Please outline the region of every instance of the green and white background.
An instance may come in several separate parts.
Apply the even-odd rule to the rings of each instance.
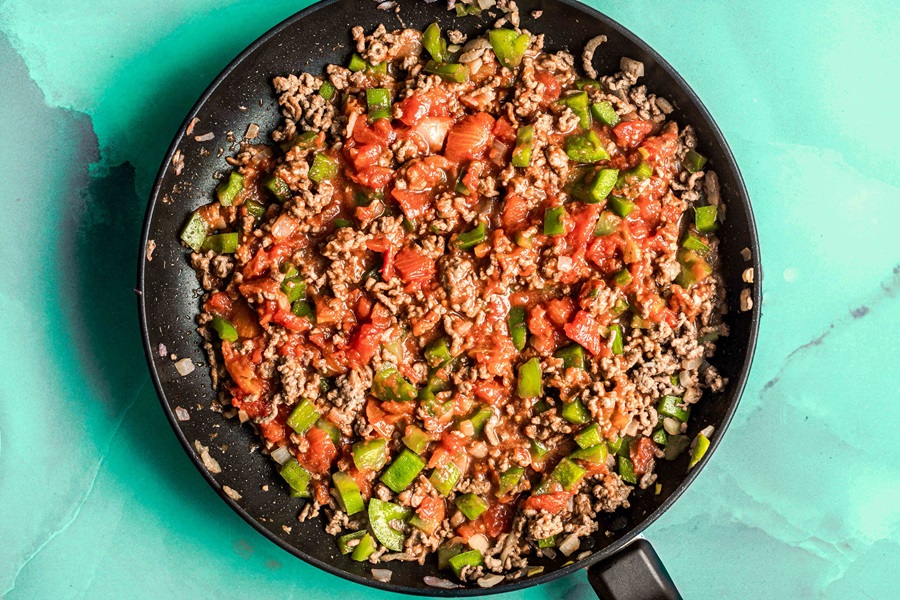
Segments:
[[[390,594],[368,590],[319,571],[278,549],[231,512],[195,471],[172,434],[155,397],[142,356],[133,291],[139,230],[153,176],[182,118],[211,79],[249,42],[309,2],[281,0],[163,0],[137,4],[127,0],[2,0],[0,4],[0,369],[0,595],[5,598],[388,598]],[[588,3],[629,27],[668,59],[701,96],[728,138],[746,179],[758,221],[765,274],[762,330],[754,370],[735,420],[713,460],[679,502],[646,532],[687,598],[900,598],[900,384],[900,164],[897,159],[900,4],[893,0],[715,1],[594,0]],[[593,598],[583,573],[546,586],[500,597],[510,599]]]

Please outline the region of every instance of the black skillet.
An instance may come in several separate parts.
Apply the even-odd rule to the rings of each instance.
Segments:
[[[566,49],[578,58],[586,41],[601,33],[609,38],[596,54],[594,64],[600,74],[616,72],[623,55],[644,62],[648,89],[670,100],[675,108],[673,119],[696,128],[701,150],[718,174],[728,218],[719,232],[721,263],[728,291],[730,336],[721,340],[713,362],[730,381],[724,393],[705,398],[692,413],[691,434],[710,424],[716,427],[710,448],[700,465],[686,474],[687,456],[658,466],[661,495],[639,491],[631,496],[631,508],[600,516],[599,531],[580,548],[593,553],[569,566],[565,557],[531,560],[546,567],[542,575],[505,582],[487,590],[475,587],[449,590],[426,586],[422,576],[448,577],[431,562],[424,565],[396,562],[381,565],[394,572],[389,584],[372,579],[370,564],[360,564],[341,554],[319,520],[296,522],[303,500],[290,498],[267,457],[254,450],[254,432],[208,409],[213,393],[193,318],[198,310],[199,287],[177,235],[189,212],[210,200],[216,172],[228,169],[226,131],[240,139],[251,122],[260,126],[261,142],[280,120],[271,86],[273,76],[302,71],[321,73],[327,63],[345,64],[352,49],[349,28],[360,24],[369,32],[382,22],[389,28],[401,26],[394,13],[377,10],[374,1],[328,0],[307,8],[270,30],[237,57],[212,83],[185,119],[169,149],[152,191],[142,234],[138,279],[140,320],[146,356],[161,403],[178,438],[205,479],[236,512],[271,541],[313,565],[354,582],[396,592],[445,596],[468,596],[509,591],[543,583],[588,568],[588,578],[601,598],[645,600],[681,597],[647,541],[635,538],[677,500],[713,453],[735,411],[752,363],[760,313],[760,261],[757,235],[749,199],[736,163],[718,127],[691,88],[659,55],[620,24],[575,1],[519,1],[523,27],[546,35],[546,49]],[[470,33],[481,33],[494,21],[489,18],[456,18],[442,1],[432,3],[404,1],[400,17],[406,26],[422,29],[432,21]],[[749,312],[739,312],[741,273],[753,266],[758,277],[751,296],[755,307]],[[204,466],[193,444],[198,439],[222,467],[215,475]],[[169,355],[191,359],[198,367],[194,373],[180,378]],[[183,156],[184,170],[177,176],[172,161],[177,151]],[[143,259],[149,239],[157,244],[151,262]],[[193,137],[212,130],[216,140],[198,143]],[[223,485],[241,493],[236,501],[223,491]],[[200,119],[190,136],[185,131],[195,116]],[[189,412],[190,420],[179,420],[180,408]],[[544,14],[536,21],[529,16],[537,8]],[[749,262],[740,253],[745,247],[752,251]],[[217,156],[217,147],[225,147],[226,154]]]

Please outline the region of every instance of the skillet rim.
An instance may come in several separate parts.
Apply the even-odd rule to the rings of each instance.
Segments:
[[[737,199],[746,209],[751,255],[750,264],[758,275],[751,289],[753,304],[748,341],[732,395],[704,458],[697,466],[689,471],[666,500],[615,542],[583,559],[568,565],[531,578],[523,578],[489,588],[465,587],[454,589],[411,587],[359,576],[322,560],[287,542],[267,529],[252,515],[224,492],[223,488],[208,471],[181,429],[179,422],[169,403],[154,362],[147,321],[144,288],[146,263],[143,253],[149,238],[150,228],[165,175],[191,121],[236,68],[272,38],[302,20],[331,5],[346,0],[321,0],[288,17],[264,33],[242,51],[217,75],[186,115],[165,155],[152,187],[142,227],[138,257],[137,297],[140,327],[145,356],[159,401],[173,431],[194,465],[207,482],[232,509],[258,532],[285,551],[313,566],[354,583],[387,591],[412,595],[446,597],[482,596],[509,592],[543,584],[590,567],[597,562],[615,554],[639,536],[676,502],[697,477],[716,450],[733,418],[750,374],[757,344],[761,315],[762,274],[758,232],[749,194],[731,148],[718,125],[697,94],[679,73],[654,49],[634,33],[611,18],[588,5],[574,0],[553,0],[583,12],[586,16],[614,30],[651,57],[673,80],[676,88],[685,93],[708,126],[711,135],[724,151],[724,164],[718,164],[717,168],[730,170],[735,177]]]

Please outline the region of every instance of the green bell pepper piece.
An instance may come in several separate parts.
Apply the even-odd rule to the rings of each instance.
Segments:
[[[513,151],[511,161],[513,166],[523,168],[529,166],[532,157],[533,141],[533,125],[526,125],[518,128],[516,145]]]
[[[315,405],[308,399],[302,399],[298,405],[292,411],[286,422],[295,432],[302,435],[319,419],[320,415],[316,409]]]
[[[282,203],[289,199],[291,192],[289,185],[285,181],[273,174],[268,174],[262,178],[263,187],[265,187],[278,201]]]
[[[686,154],[683,164],[690,173],[695,173],[703,169],[707,161],[707,158],[693,150],[689,150]]]
[[[449,59],[449,55],[446,41],[441,35],[441,31],[437,22],[433,22],[424,31],[422,37],[422,44],[424,48],[436,62],[445,62]]]
[[[369,122],[373,121],[384,118],[391,119],[391,100],[390,91],[385,88],[370,88],[366,90]]]
[[[473,248],[487,239],[485,223],[482,221],[472,230],[457,235],[456,241],[456,245],[459,249],[468,250]]]
[[[713,205],[707,206],[695,207],[695,226],[700,233],[712,233],[718,229],[718,225],[716,221],[717,217],[717,207]]]
[[[460,543],[449,544],[441,545],[438,549],[438,568],[442,570],[449,569],[450,567],[449,559],[463,552],[466,548]]]
[[[328,81],[322,83],[319,89],[319,93],[326,101],[330,101],[334,96],[336,89],[332,83]]]
[[[653,433],[652,437],[652,441],[659,445],[665,446],[667,442],[667,432],[663,429],[659,429]]]
[[[552,472],[551,477],[561,484],[566,491],[573,489],[581,480],[588,471],[568,458],[563,458],[556,466]]]
[[[292,490],[296,493],[296,497],[309,497],[309,492],[308,487],[312,475],[293,458],[286,462],[280,467],[279,472],[281,476],[289,485]]]
[[[499,486],[496,494],[499,498],[506,495],[512,490],[516,488],[524,475],[524,468],[520,467],[510,467],[499,476]]]
[[[305,317],[310,319],[314,324],[316,320],[315,312],[311,304],[304,300],[298,300],[293,302],[291,307],[292,313],[299,317]]]
[[[549,453],[549,449],[545,447],[542,443],[537,440],[530,440],[530,452],[533,462],[538,461],[543,458]]]
[[[223,206],[232,206],[236,198],[243,188],[243,178],[237,171],[232,171],[229,175],[228,180],[219,184],[216,188],[216,193],[219,203]]]
[[[409,523],[413,526],[431,536],[436,530],[440,524],[436,519],[423,519],[418,514],[414,514],[410,519]]]
[[[468,566],[477,567],[483,565],[483,557],[480,551],[476,550],[469,550],[469,551],[458,554],[449,559],[449,564],[456,576],[459,578],[464,567]]]
[[[675,419],[683,423],[688,421],[690,414],[690,410],[684,410],[678,406],[682,401],[682,399],[676,396],[666,395],[661,400],[657,408],[658,414]]]
[[[351,559],[358,562],[364,562],[376,551],[377,546],[372,536],[365,532],[363,536],[360,540],[359,543],[353,550],[351,555]]]
[[[620,118],[610,103],[603,101],[605,102],[594,103],[591,107],[591,111],[596,119],[611,127],[613,127],[620,122]]]
[[[308,178],[317,183],[334,178],[337,174],[338,170],[338,163],[332,158],[324,154],[319,153],[314,156],[313,162],[308,172]]]
[[[450,494],[461,476],[461,472],[455,463],[451,462],[443,467],[434,469],[429,477],[429,480],[434,488],[442,495],[446,497]]]
[[[354,479],[349,475],[343,472],[335,472],[332,476],[333,482],[338,494],[338,499],[344,511],[350,516],[365,510],[365,506],[358,486]]]
[[[378,541],[386,547],[395,551],[401,551],[406,537],[403,532],[392,527],[392,523],[398,521],[406,521],[412,513],[408,508],[389,502],[382,501],[377,498],[373,498],[369,500],[368,513],[370,526]]]
[[[263,217],[265,215],[266,209],[265,205],[255,200],[251,199],[247,199],[244,203],[244,205],[248,214],[258,219]]]
[[[611,234],[615,232],[621,222],[621,218],[609,211],[602,211],[599,217],[593,233],[597,237]]]
[[[628,269],[623,269],[613,275],[613,280],[616,285],[620,287],[624,287],[628,285],[632,280],[632,276]]]
[[[508,317],[508,324],[512,341],[515,348],[520,351],[525,348],[527,333],[527,328],[525,320],[525,309],[522,307],[512,307],[509,312]]]
[[[467,493],[456,497],[454,502],[461,512],[470,520],[475,520],[490,507],[488,503],[477,495],[473,493]]]
[[[201,251],[212,251],[218,254],[233,254],[237,250],[239,243],[239,234],[235,232],[231,233],[226,233],[210,235],[205,238],[201,247]]]
[[[368,67],[368,63],[358,54],[354,53],[351,57],[350,61],[348,65],[348,69],[352,72],[357,72],[364,71]]]
[[[594,464],[605,464],[608,454],[607,446],[601,442],[597,444],[586,448],[581,448],[573,452],[569,457],[571,459],[579,459]]]
[[[577,398],[563,404],[561,415],[566,421],[575,424],[584,424],[590,421],[590,413],[586,406]]]
[[[357,442],[353,444],[352,450],[354,463],[359,471],[378,471],[384,466],[387,460],[387,455],[386,451],[387,443],[385,439],[381,438],[377,438],[370,440]]]
[[[520,34],[510,29],[501,28],[491,30],[488,35],[489,40],[495,55],[500,63],[506,68],[513,69],[519,66],[526,51],[530,45],[531,39],[528,34]]]
[[[306,282],[298,277],[293,277],[282,280],[281,289],[287,297],[289,302],[293,303],[305,297],[306,293]]]
[[[556,545],[557,539],[557,535],[553,535],[547,538],[537,540],[537,547],[541,549],[554,548]]]
[[[232,323],[222,317],[214,316],[211,322],[211,326],[216,332],[221,340],[232,342],[238,341],[238,332]]]
[[[585,197],[584,202],[592,204],[599,203],[607,198],[615,186],[618,179],[619,169],[608,169],[604,168],[598,170],[592,181],[588,184],[585,190]]]
[[[567,214],[565,208],[562,206],[558,206],[554,207],[550,207],[545,210],[543,229],[544,235],[561,235],[565,233],[565,228],[564,219]]]
[[[591,447],[602,443],[603,439],[598,423],[592,423],[574,436],[574,438],[579,447],[583,449]]]
[[[565,140],[565,150],[568,157],[572,160],[576,162],[588,164],[609,159],[609,155],[605,149],[601,140],[595,131],[590,130],[581,133],[568,136]]]
[[[608,441],[607,444],[609,451],[613,454],[618,454],[623,446],[627,447],[626,441],[624,437],[620,437],[613,441]]]
[[[632,461],[625,457],[620,455],[618,459],[618,469],[621,479],[627,483],[633,484],[637,484],[637,477],[634,471],[634,467]]]
[[[431,441],[435,441],[434,437],[415,425],[410,425],[407,429],[406,433],[402,438],[402,442],[411,450],[417,454],[421,455]]]
[[[426,362],[430,368],[438,368],[443,366],[449,362],[452,358],[450,351],[450,345],[447,338],[440,338],[427,347],[424,354]]]
[[[589,109],[589,100],[586,91],[576,91],[568,94],[558,101],[559,104],[569,107],[579,118],[579,125],[584,129],[590,129],[592,122],[591,113]]]
[[[518,371],[517,396],[524,399],[537,398],[543,396],[542,373],[539,358],[534,357],[519,366]]]
[[[386,365],[380,369],[374,378],[371,390],[372,395],[381,400],[406,401],[416,400],[418,393],[416,387],[403,377],[393,365]]]
[[[399,493],[406,489],[415,479],[425,466],[425,461],[415,453],[405,448],[380,477],[380,481],[393,491]]]
[[[368,534],[365,530],[358,531],[346,534],[338,538],[337,542],[340,553],[345,555],[353,552],[358,543],[350,543],[359,540]]]
[[[451,63],[445,64],[430,60],[426,64],[423,70],[427,73],[437,75],[446,81],[457,83],[463,83],[469,80],[469,70],[466,65],[455,63]]]
[[[584,370],[585,366],[584,350],[579,344],[572,344],[557,351],[554,355],[554,357],[563,360],[564,369],[575,368]]]
[[[599,89],[600,88],[600,84],[597,80],[593,79],[585,78],[579,78],[575,83],[576,88],[580,90],[593,86]]]
[[[622,326],[618,324],[614,324],[609,327],[610,335],[610,346],[613,354],[619,355],[623,354],[624,348]]]
[[[709,253],[710,247],[697,236],[690,232],[688,232],[683,241],[682,246],[687,249],[695,252],[701,256],[704,256]]]
[[[610,196],[608,201],[610,207],[618,216],[623,218],[628,216],[635,208],[635,204],[626,198],[617,196]]]

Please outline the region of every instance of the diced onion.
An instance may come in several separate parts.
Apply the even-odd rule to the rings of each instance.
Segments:
[[[580,542],[578,537],[574,532],[564,539],[562,543],[559,546],[559,550],[567,557],[573,554],[580,546]]]
[[[489,546],[489,542],[487,538],[484,534],[475,534],[470,537],[468,543],[470,547],[481,552],[483,554],[488,551]]]
[[[168,353],[167,348],[164,343],[160,343],[158,346],[158,353],[159,357],[164,358]]]
[[[478,0],[479,7],[483,10],[488,10],[496,5],[496,0]]]
[[[226,485],[222,488],[225,493],[232,499],[236,501],[241,499],[242,497],[240,493]]]
[[[709,440],[713,434],[715,429],[714,426],[710,425],[703,429],[700,433],[705,437]]]
[[[623,56],[620,60],[620,66],[621,70],[637,78],[644,76],[644,65],[642,62]]]
[[[241,423],[246,423],[249,419],[249,415],[242,409],[241,408],[238,412],[238,416]]]
[[[387,569],[379,569],[373,568],[371,571],[373,578],[381,582],[390,582],[392,575],[392,571]]]
[[[552,548],[543,548],[539,550],[543,555],[551,559],[552,560],[556,558],[557,554],[556,555],[556,550]]]
[[[288,461],[291,457],[291,453],[286,446],[280,446],[273,451],[272,450],[271,457],[279,464],[283,464]]]
[[[686,359],[682,361],[682,368],[689,370],[697,369],[700,365],[702,361],[702,356],[699,356],[689,360]]]
[[[182,376],[187,376],[195,370],[195,367],[193,363],[190,358],[185,358],[175,362],[175,367],[178,373]]]
[[[452,123],[451,119],[444,117],[428,117],[420,120],[414,129],[428,145],[432,152],[438,152],[442,149],[446,137]]]
[[[502,575],[497,574],[493,574],[482,577],[477,580],[478,585],[483,588],[489,588],[495,586],[501,582],[506,578]]]
[[[218,462],[209,455],[208,447],[202,445],[199,441],[195,439],[194,446],[198,454],[199,454],[204,465],[210,473],[216,474],[221,473],[221,468]]]
[[[673,418],[669,417],[665,417],[663,421],[663,426],[667,434],[671,435],[675,435],[679,434],[681,429],[681,425],[679,421]]]
[[[186,421],[190,420],[190,415],[187,410],[182,407],[178,406],[175,409],[176,416],[179,421]]]
[[[212,140],[215,138],[215,134],[212,132],[208,132],[199,136],[194,136],[194,140],[197,142],[203,142]]]
[[[422,579],[426,585],[437,588],[446,589],[456,589],[461,587],[460,585],[447,580],[431,576],[426,576]]]
[[[508,145],[495,139],[492,144],[492,149],[496,152],[492,152],[492,161],[499,166],[505,166],[505,161],[506,153],[509,147]]]

